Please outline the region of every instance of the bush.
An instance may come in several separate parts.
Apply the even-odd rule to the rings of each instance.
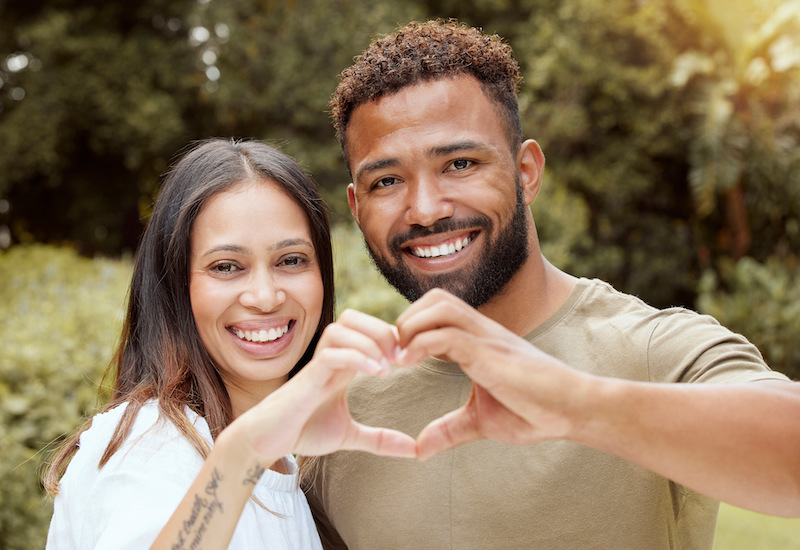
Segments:
[[[723,264],[722,272],[718,275],[711,271],[704,273],[700,283],[697,309],[718,319],[724,326],[744,335],[759,348],[770,366],[794,379],[800,379],[800,331],[797,326],[800,315],[800,258],[790,257],[771,257],[764,264],[746,257],[734,262]]]
[[[82,258],[69,249],[34,245],[15,247],[0,253],[0,306],[3,312],[0,316],[0,506],[0,540],[3,548],[11,550],[43,547],[52,507],[48,499],[44,498],[38,478],[49,448],[64,434],[72,432],[85,416],[93,414],[99,404],[97,386],[111,355],[124,313],[124,305],[130,274],[130,263],[126,261],[94,260]]]

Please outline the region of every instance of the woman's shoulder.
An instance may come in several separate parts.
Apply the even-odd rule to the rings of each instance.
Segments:
[[[157,400],[151,399],[138,407],[127,434],[114,457],[121,460],[130,453],[149,453],[168,450],[182,454],[186,451],[192,451],[194,448],[178,427],[161,412]],[[131,408],[135,406],[131,403],[126,402],[94,416],[90,427],[80,435],[79,446],[80,450],[100,449],[104,450],[113,437],[125,414]],[[203,438],[210,444],[213,442],[206,420],[187,408],[185,414],[189,421]]]

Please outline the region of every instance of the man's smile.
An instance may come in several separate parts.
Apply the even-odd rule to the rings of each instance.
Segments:
[[[430,245],[425,245],[421,244],[408,246],[406,249],[411,254],[420,258],[433,258],[443,256],[450,256],[460,251],[472,242],[475,235],[471,233],[448,239],[441,243]]]

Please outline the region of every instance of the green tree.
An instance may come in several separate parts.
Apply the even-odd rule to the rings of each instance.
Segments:
[[[204,76],[196,67],[196,51],[188,41],[187,14],[195,3],[190,0],[123,3],[56,1],[4,2],[0,8],[0,51],[8,52],[0,77],[0,174],[0,196],[8,206],[3,220],[17,242],[76,242],[85,252],[100,251],[111,253],[135,246],[141,231],[140,216],[153,190],[157,175],[165,170],[169,154],[198,133],[191,121],[203,119],[196,97]]]
[[[704,222],[704,242],[712,255],[737,258],[750,254],[762,260],[773,254],[785,254],[800,248],[800,150],[800,53],[800,2],[738,0],[734,2],[715,0],[684,0],[684,10],[708,33],[700,48],[686,51],[676,58],[671,78],[674,85],[687,90],[692,113],[689,153],[689,180],[698,218]]]

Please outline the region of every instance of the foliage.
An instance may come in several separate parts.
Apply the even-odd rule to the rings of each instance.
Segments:
[[[787,258],[770,257],[764,264],[747,257],[733,263],[726,263],[720,276],[708,269],[701,280],[698,304],[700,309],[716,318],[725,326],[748,337],[761,350],[771,367],[784,373],[796,380],[800,380],[800,343],[798,339],[798,320],[800,316],[800,257],[794,256]]]
[[[703,240],[713,256],[731,256],[736,259],[748,253],[762,261],[772,254],[783,254],[800,246],[800,180],[798,176],[800,132],[800,55],[800,1],[785,2],[769,1],[756,4],[747,1],[683,0],[684,10],[707,30],[712,40],[684,52],[675,59],[671,78],[675,87],[685,87],[692,115],[688,158],[690,167],[688,176],[696,212],[706,231],[716,227],[716,236],[707,234]]]
[[[0,538],[4,549],[42,548],[52,507],[43,499],[38,477],[46,452],[40,450],[76,428],[83,417],[92,414],[97,404],[97,385],[111,354],[123,315],[125,295],[131,267],[127,261],[92,260],[80,258],[74,251],[38,245],[18,246],[0,254],[0,302],[4,311],[0,318],[0,494]]]
[[[328,115],[328,102],[337,82],[338,74],[377,34],[390,32],[401,22],[425,16],[414,2],[375,2],[371,0],[313,0],[301,2],[294,0],[255,2],[248,0],[233,0],[224,2],[209,2],[199,16],[198,24],[212,28],[222,22],[230,29],[230,37],[224,41],[212,39],[200,46],[203,52],[211,52],[221,76],[205,97],[214,118],[214,125],[208,130],[219,135],[254,136],[282,144],[286,152],[296,157],[319,181],[329,202],[334,205],[334,218],[350,217],[346,206],[344,188],[349,181]]]
[[[773,550],[795,548],[800,547],[800,519],[769,516],[731,506],[721,503],[714,545],[714,550]]]
[[[158,174],[164,171],[171,153],[197,135],[190,122],[204,118],[195,100],[202,74],[195,67],[195,55],[179,18],[195,2],[151,0],[143,3],[92,3],[63,1],[5,2],[0,5],[0,47],[9,54],[0,73],[0,141],[5,145],[0,152],[0,195],[11,204],[6,220],[15,242],[75,242],[84,252],[101,251],[111,254],[136,245],[140,234],[140,203],[148,204]]]
[[[348,308],[356,309],[380,318],[391,323],[408,307],[408,301],[386,282],[373,265],[367,251],[360,231],[354,222],[337,224],[333,230],[333,244],[337,302],[337,314]]]

